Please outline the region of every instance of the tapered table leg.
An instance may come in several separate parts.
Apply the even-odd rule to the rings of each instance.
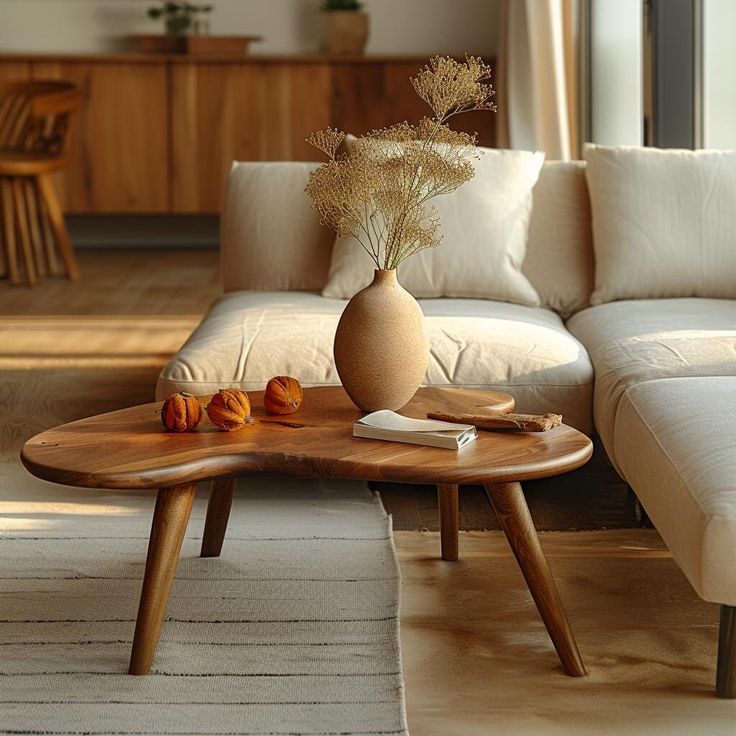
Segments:
[[[213,482],[209,498],[200,557],[218,557],[221,553],[230,513],[237,480],[236,478],[217,480]]]
[[[157,498],[150,537],[143,584],[129,668],[129,673],[133,675],[144,675],[150,672],[180,552],[196,493],[196,484],[181,487],[160,489]]]
[[[545,557],[520,484],[514,482],[485,486],[488,496],[518,563],[567,675],[574,676],[584,676],[586,672],[565,612]]]
[[[441,554],[442,559],[448,561],[457,561],[459,556],[459,489],[457,485],[437,485],[440,524]]]

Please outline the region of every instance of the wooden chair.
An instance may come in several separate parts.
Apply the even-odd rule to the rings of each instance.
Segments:
[[[28,285],[33,285],[38,277],[61,274],[57,253],[61,256],[64,272],[69,279],[79,278],[79,270],[63,217],[63,213],[50,175],[65,166],[71,115],[80,104],[81,92],[74,84],[61,81],[23,81],[19,82],[0,82],[0,235],[4,247],[0,250],[5,262],[0,265],[12,284],[20,284],[22,273]]]

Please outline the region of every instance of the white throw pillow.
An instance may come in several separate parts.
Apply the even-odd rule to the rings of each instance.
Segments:
[[[482,149],[483,155],[475,162],[475,176],[453,193],[435,198],[431,202],[439,214],[443,239],[438,247],[424,250],[410,257],[398,267],[399,282],[416,297],[460,297],[493,299],[537,307],[540,302],[535,289],[521,271],[526,249],[526,241],[532,201],[532,192],[544,160],[544,153],[535,152]],[[349,298],[371,282],[375,265],[353,237],[337,238],[333,252],[329,280],[322,293],[326,297]]]
[[[548,161],[542,167],[539,179],[533,190],[533,205],[530,221],[526,255],[522,270],[539,294],[542,306],[554,310],[564,319],[589,306],[594,284],[594,261],[589,197],[585,175],[585,164],[581,161]]]
[[[590,303],[599,304],[615,300],[681,297],[736,298],[736,151],[695,151],[629,147],[606,147],[589,145],[585,147],[586,172],[591,200],[596,267],[595,288]]]
[[[310,174],[320,164],[297,162],[234,162],[229,175],[221,221],[221,272],[225,291],[244,290],[283,291],[317,291],[323,287],[328,276],[334,233],[319,223],[304,189]]]

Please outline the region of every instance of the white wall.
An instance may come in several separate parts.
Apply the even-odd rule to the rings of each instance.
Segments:
[[[641,145],[643,137],[643,19],[642,0],[591,0],[591,141],[605,145]],[[735,4],[736,0],[724,0]]]
[[[154,0],[0,0],[0,51],[37,52],[51,51],[96,52],[117,49],[120,38],[130,33],[159,32],[162,23],[146,19],[146,9]],[[370,14],[372,30],[367,53],[421,54],[438,52],[460,54],[466,51],[479,54],[493,54],[497,48],[499,0],[364,0],[365,9]],[[319,0],[213,0],[215,7],[210,19],[212,33],[263,35],[264,41],[253,47],[254,53],[294,53],[318,50],[320,42]]]
[[[703,146],[707,148],[723,148],[736,149],[736,42],[733,35],[736,30],[736,2],[732,0],[703,0],[703,66],[702,70],[703,92]]]

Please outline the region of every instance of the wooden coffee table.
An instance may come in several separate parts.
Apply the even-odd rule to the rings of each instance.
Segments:
[[[256,422],[233,434],[219,431],[204,419],[196,433],[164,433],[160,420],[160,403],[147,404],[76,421],[39,434],[27,442],[20,455],[24,466],[34,475],[53,482],[82,487],[132,490],[158,488],[129,672],[141,676],[150,670],[183,540],[199,481],[213,480],[200,555],[204,557],[219,556],[223,544],[237,476],[260,474],[437,484],[440,515],[442,559],[458,559],[458,484],[483,484],[567,674],[584,676],[584,666],[545,558],[521,488],[520,481],[557,475],[584,465],[593,453],[588,437],[564,425],[545,433],[527,434],[481,432],[477,440],[459,451],[352,438],[352,423],[361,415],[340,387],[308,388],[299,412],[283,418],[264,414],[261,392],[250,393]],[[429,410],[472,413],[482,406],[510,412],[514,402],[510,396],[499,392],[445,388],[422,388],[401,413],[422,418]]]

